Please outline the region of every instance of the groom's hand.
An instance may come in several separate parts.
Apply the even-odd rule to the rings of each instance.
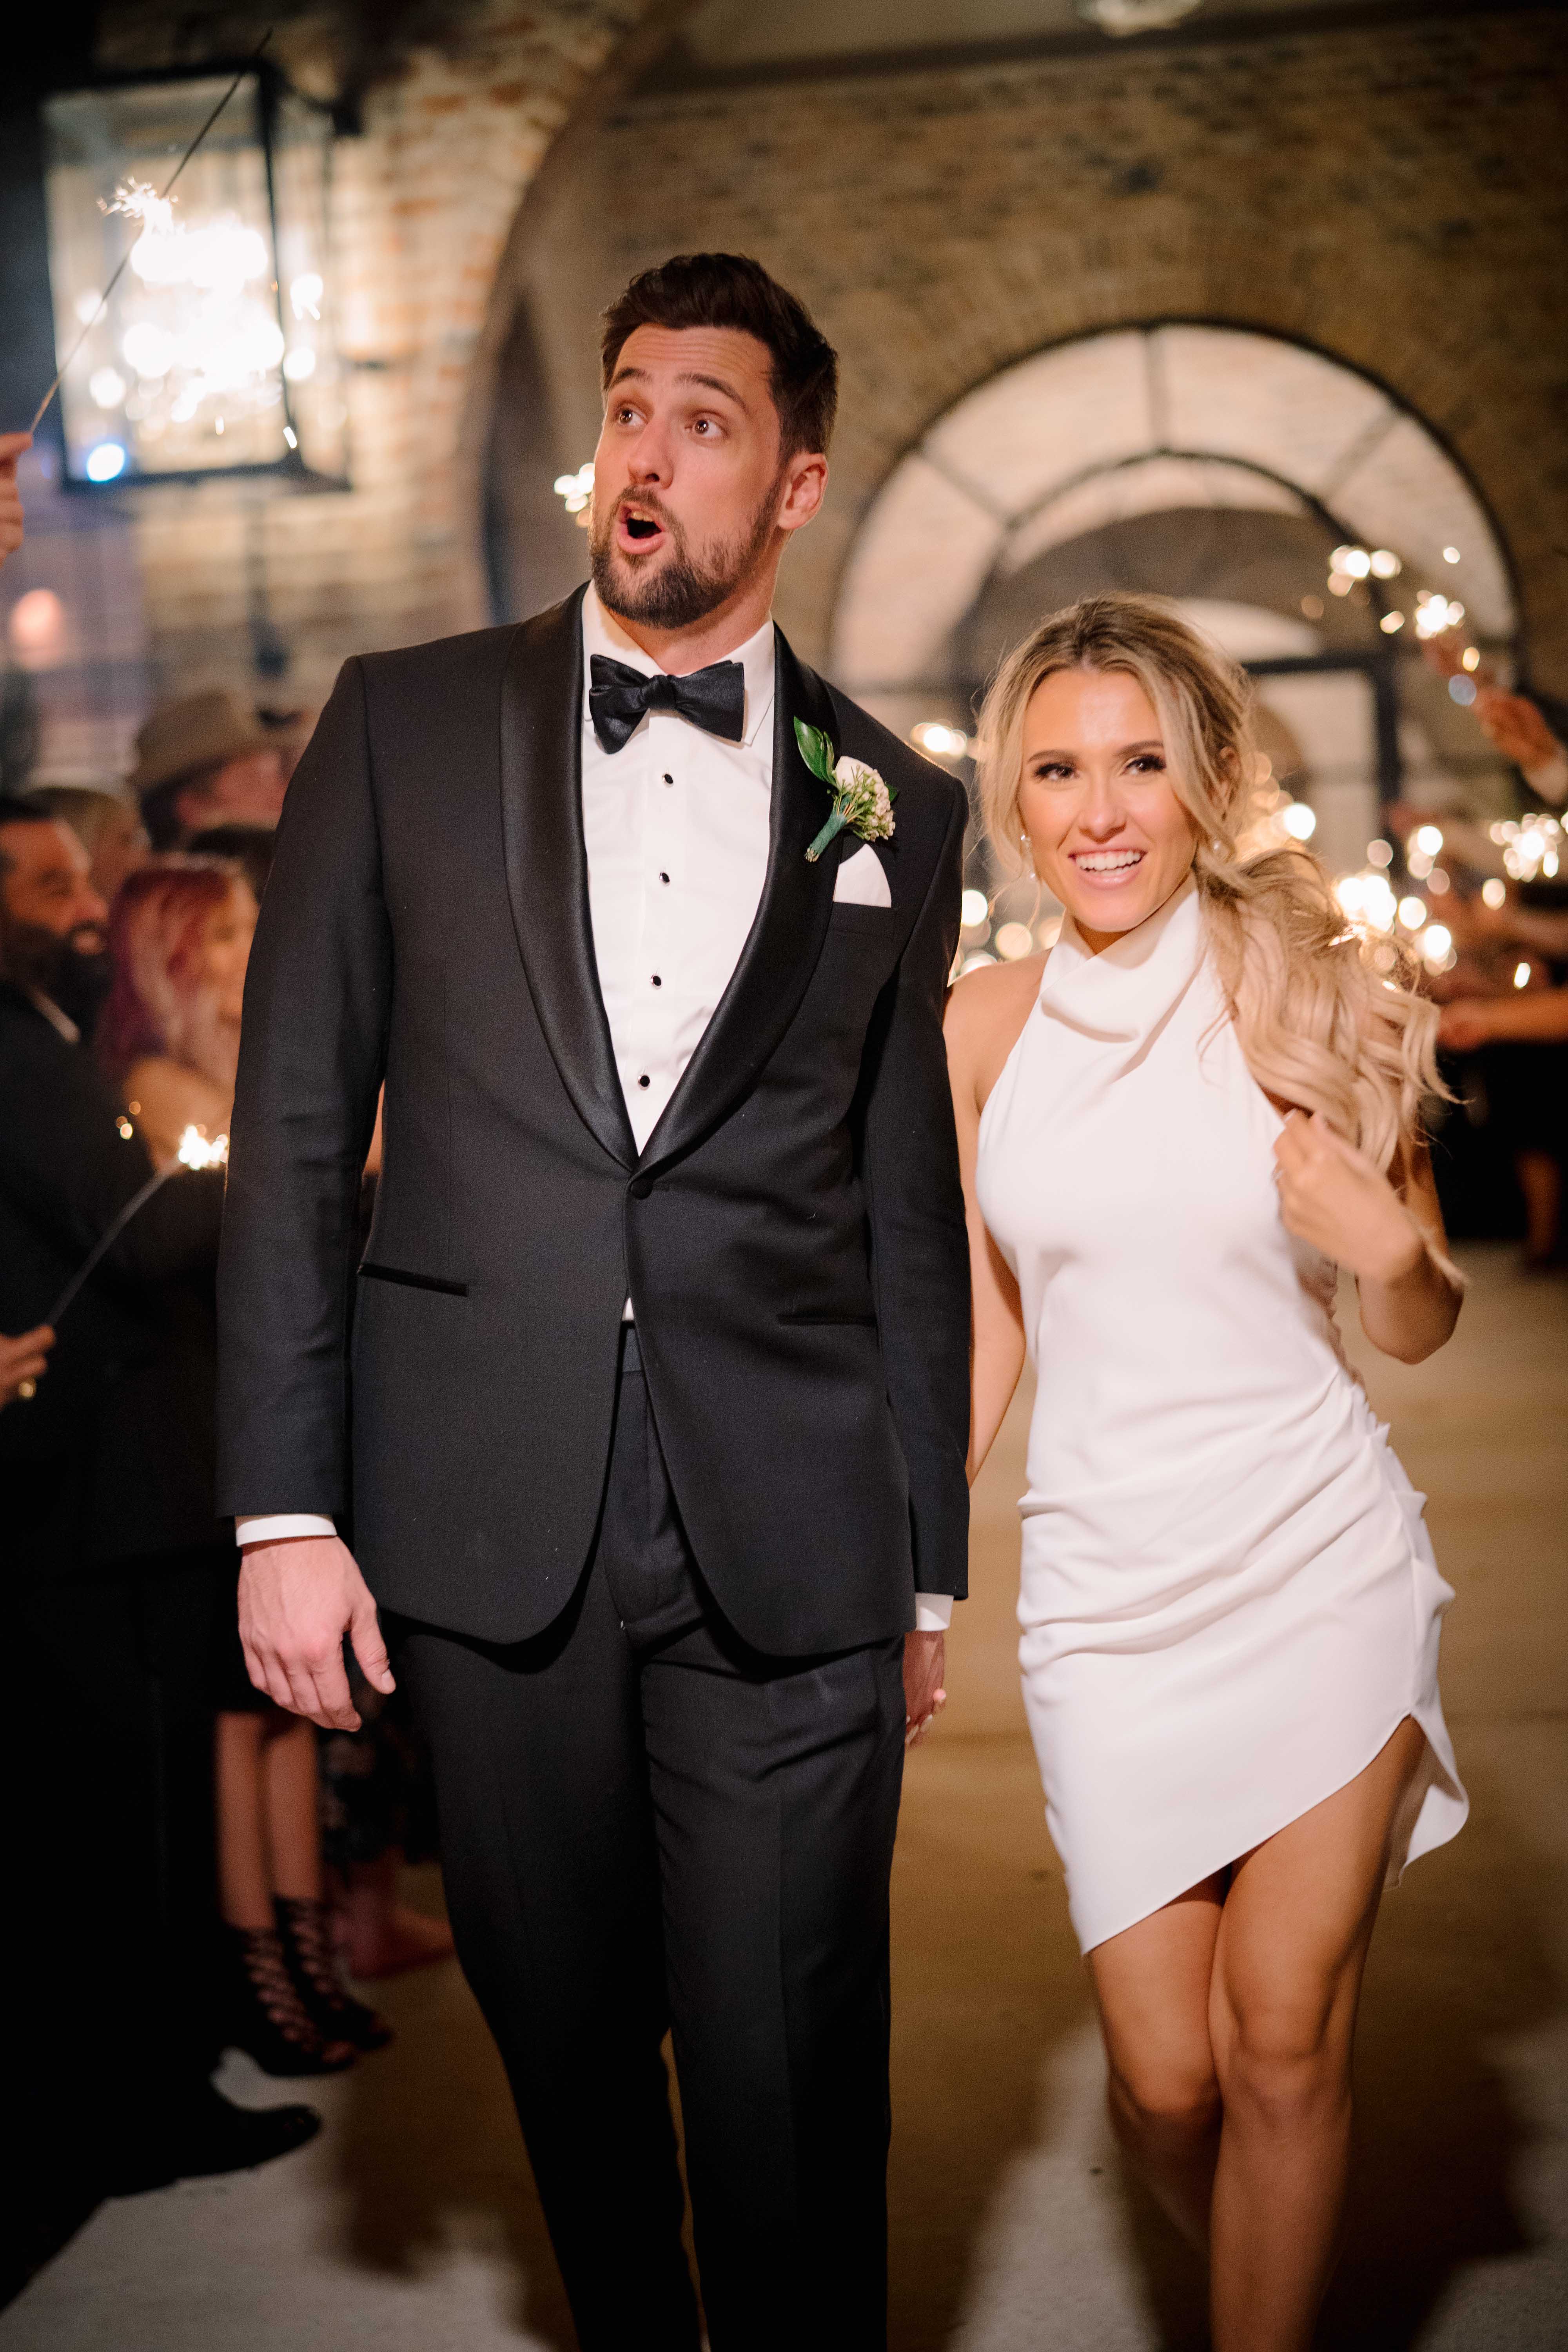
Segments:
[[[905,1636],[903,1675],[906,1703],[906,1747],[912,1747],[929,1729],[937,1711],[946,1704],[946,1692],[942,1686],[945,1666],[945,1635],[941,1632],[912,1632]]]
[[[239,1629],[250,1682],[281,1706],[300,1714],[324,1729],[356,1730],[362,1721],[352,1701],[342,1653],[343,1634],[349,1633],[361,1670],[374,1688],[388,1694],[395,1687],[374,1600],[349,1549],[337,1537],[303,1536],[246,1546],[239,1581]]]

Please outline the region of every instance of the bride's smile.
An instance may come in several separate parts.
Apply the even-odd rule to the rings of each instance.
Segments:
[[[1027,846],[1039,879],[1060,899],[1093,950],[1148,919],[1169,898],[1191,866],[1197,833],[1171,782],[1159,717],[1140,682],[1128,673],[1071,669],[1055,672],[1037,688],[1026,712],[1018,808]]]

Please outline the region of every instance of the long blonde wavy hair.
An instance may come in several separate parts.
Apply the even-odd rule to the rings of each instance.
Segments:
[[[1193,868],[1210,947],[1245,1060],[1261,1089],[1277,1098],[1318,1113],[1385,1172],[1421,1140],[1423,1097],[1443,1094],[1435,1062],[1436,1009],[1415,992],[1417,967],[1411,950],[1392,940],[1369,940],[1348,924],[1321,863],[1298,845],[1251,849],[1245,837],[1258,819],[1259,763],[1252,731],[1253,690],[1244,671],[1157,598],[1110,593],[1087,598],[1048,618],[1000,665],[981,715],[980,788],[985,822],[997,855],[1010,870],[1021,871],[1019,801],[1025,712],[1035,691],[1051,674],[1074,668],[1125,672],[1140,683],[1159,718],[1172,784],[1197,833]]]

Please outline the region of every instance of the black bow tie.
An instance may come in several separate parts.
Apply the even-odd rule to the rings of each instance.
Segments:
[[[616,753],[626,744],[647,709],[669,709],[707,732],[738,742],[743,735],[745,689],[743,666],[735,660],[718,663],[681,677],[660,673],[650,676],[605,656],[591,656],[590,711],[596,738],[605,753]]]

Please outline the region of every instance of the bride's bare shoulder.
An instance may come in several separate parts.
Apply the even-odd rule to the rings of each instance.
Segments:
[[[1037,996],[1047,957],[1042,951],[1011,961],[978,966],[959,979],[950,992],[945,1025],[950,1061],[971,1076],[983,1100],[1018,1038]]]

